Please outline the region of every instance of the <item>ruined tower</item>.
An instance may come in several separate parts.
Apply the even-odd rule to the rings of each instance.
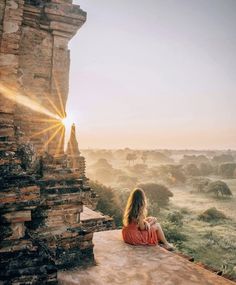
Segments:
[[[73,5],[71,0],[3,0],[0,4],[0,66],[1,84],[10,89],[4,92],[12,92],[11,97],[14,97],[15,90],[32,101],[27,102],[27,107],[17,104],[14,107],[14,118],[15,124],[21,128],[27,138],[31,141],[38,152],[42,151],[46,151],[50,154],[59,156],[63,154],[64,135],[64,128],[60,121],[65,115],[65,109],[68,93],[70,54],[68,48],[69,41],[86,20],[86,13],[80,9],[79,5]],[[48,111],[45,112],[35,112],[38,105]]]
[[[93,231],[100,229],[96,222],[100,217],[93,218],[92,227],[89,215],[82,221],[81,214],[84,209],[84,204],[89,205],[96,195],[92,192],[89,186],[84,184],[84,161],[78,153],[78,147],[76,153],[77,163],[74,169],[64,153],[64,127],[61,120],[65,115],[65,107],[68,94],[69,58],[68,42],[86,20],[86,13],[82,11],[78,5],[73,5],[71,0],[1,0],[0,5],[0,158],[0,224],[1,228],[0,239],[0,284],[57,284],[57,270],[93,262]],[[112,221],[106,222],[106,226],[101,223],[103,228],[112,227]]]

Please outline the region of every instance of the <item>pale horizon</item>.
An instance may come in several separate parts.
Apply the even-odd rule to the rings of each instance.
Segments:
[[[236,2],[232,0],[169,0],[149,0],[144,2],[131,0],[122,1],[114,0],[75,0],[74,4],[79,4],[83,10],[87,12],[87,21],[70,43],[71,56],[70,79],[70,89],[67,106],[67,113],[71,115],[76,124],[80,148],[118,149],[128,147],[134,149],[188,149],[211,150],[236,149],[236,91],[235,55],[236,43]]]

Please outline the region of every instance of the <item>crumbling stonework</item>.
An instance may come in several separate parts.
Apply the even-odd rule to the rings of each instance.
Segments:
[[[57,284],[57,270],[94,262],[92,237],[93,231],[113,228],[113,221],[100,215],[95,217],[88,217],[82,222],[80,218],[84,204],[93,207],[96,200],[96,194],[89,188],[85,174],[85,161],[80,155],[78,149],[75,157],[76,165],[71,164],[71,155],[64,154],[64,127],[60,121],[65,115],[65,108],[68,92],[69,59],[68,42],[86,20],[86,13],[82,11],[78,5],[73,5],[71,0],[5,0],[0,2],[0,159],[0,222],[1,226],[0,241],[0,284]],[[77,145],[76,137],[72,145]]]
[[[3,0],[0,5],[0,68],[1,82],[12,88],[14,87],[24,95],[53,113],[59,118],[65,116],[65,109],[68,93],[69,71],[70,57],[68,47],[69,41],[86,20],[86,13],[80,9],[79,5],[71,5],[72,1],[62,0],[38,1],[26,0]],[[51,129],[46,132],[42,131],[53,126],[51,122],[45,120],[51,118],[46,115],[34,112],[27,108],[17,104],[14,114],[16,125],[21,127],[21,129],[33,144],[37,151],[46,151],[54,156],[63,154],[63,143],[58,147],[58,142],[60,139],[60,134],[56,134],[50,142],[46,143],[56,129]],[[35,134],[42,132],[40,137]],[[53,123],[55,124],[56,116]]]
[[[6,104],[1,99],[0,110],[0,167],[0,183],[1,187],[0,198],[0,221],[1,225],[0,244],[0,280],[4,282],[3,284],[57,284],[57,268],[45,249],[37,241],[30,238],[27,225],[32,219],[32,212],[40,203],[41,198],[40,191],[40,187],[37,183],[37,177],[26,173],[22,167],[22,158],[18,151],[19,147],[17,129],[14,124],[13,119],[14,114],[10,112],[10,108],[5,112],[4,107]]]

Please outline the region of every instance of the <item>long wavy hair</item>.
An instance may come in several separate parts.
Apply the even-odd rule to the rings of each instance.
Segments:
[[[139,221],[144,219],[145,217],[146,219],[147,211],[147,203],[145,194],[143,190],[139,188],[135,189],[134,189],[129,196],[124,213],[123,220],[123,224],[124,226],[128,226],[128,224],[130,224],[133,219],[138,221],[137,222],[139,223]]]

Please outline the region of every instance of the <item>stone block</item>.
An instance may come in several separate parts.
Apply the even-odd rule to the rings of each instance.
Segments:
[[[20,28],[18,23],[14,21],[4,21],[3,29],[3,33],[16,33],[19,29]]]
[[[25,233],[25,227],[24,223],[16,222],[18,223],[12,223],[11,225],[12,235],[7,239],[12,239],[16,240],[24,237]]]
[[[13,137],[15,133],[13,127],[10,127],[6,128],[0,128],[0,137]]]
[[[38,196],[40,193],[40,187],[35,185],[31,186],[23,187],[19,189],[20,191],[20,193],[25,194],[31,194],[36,193]]]
[[[3,215],[3,216],[7,222],[12,223],[21,223],[27,221],[31,221],[31,211],[18,211],[14,212],[10,212]]]
[[[18,66],[18,56],[13,54],[1,53],[0,54],[0,68],[9,66],[13,68]]]
[[[72,37],[69,35],[71,35],[75,34],[78,28],[77,26],[76,28],[76,26],[61,22],[51,21],[50,26],[51,29],[54,30],[62,32],[60,33],[65,33],[65,38],[68,34],[69,36],[68,38]]]

